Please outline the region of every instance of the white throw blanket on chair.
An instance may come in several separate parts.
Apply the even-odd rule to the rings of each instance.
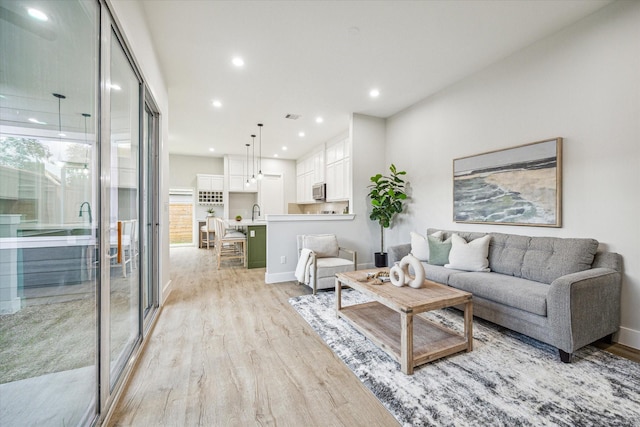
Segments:
[[[310,274],[310,269],[314,253],[311,249],[302,248],[299,259],[296,267],[295,274],[296,279],[301,283],[309,284]]]

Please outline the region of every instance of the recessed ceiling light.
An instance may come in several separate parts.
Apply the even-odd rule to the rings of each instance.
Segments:
[[[37,9],[32,8],[28,8],[27,11],[29,15],[35,19],[42,21],[48,21],[48,16],[43,12]]]
[[[301,132],[303,131],[299,132],[298,136],[300,137],[304,137],[305,136],[305,132]]]
[[[278,156],[278,154],[277,153],[272,156],[277,158]]]
[[[42,125],[46,125],[48,123],[37,120],[39,119],[33,118],[29,118],[28,121],[30,121],[30,122]]]
[[[221,101],[217,100],[214,100],[212,103],[213,106],[217,108],[221,108],[222,106],[222,105]]]
[[[210,152],[214,152],[216,150],[212,147],[210,148],[209,149]]]
[[[374,88],[369,93],[370,97],[375,98],[377,98],[380,94],[379,90]]]
[[[244,60],[240,57],[234,57],[232,60],[233,65],[237,67],[241,67],[244,66]]]
[[[316,123],[323,123],[324,119],[321,117],[317,117],[316,119]]]
[[[282,149],[283,151],[287,151],[287,147],[285,146],[283,146]]]

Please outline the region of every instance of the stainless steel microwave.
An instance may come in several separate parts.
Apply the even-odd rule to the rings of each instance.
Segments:
[[[317,183],[319,184],[314,184],[312,188],[312,196],[314,200],[319,200],[324,201],[326,198],[326,183]]]

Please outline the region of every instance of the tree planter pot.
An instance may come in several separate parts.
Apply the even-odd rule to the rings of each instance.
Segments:
[[[384,252],[375,252],[374,255],[375,267],[386,267],[387,265],[388,260],[387,256],[388,254]]]

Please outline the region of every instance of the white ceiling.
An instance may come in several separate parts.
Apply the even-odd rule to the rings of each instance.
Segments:
[[[281,158],[297,159],[315,146],[347,130],[351,112],[387,117],[592,13],[610,2],[597,0],[486,1],[238,1],[141,0],[169,94],[169,152],[202,156],[245,153],[245,144],[251,142],[250,134],[259,132],[256,123],[264,123],[261,154],[268,156],[278,153]],[[239,70],[230,61],[236,54],[244,59],[245,65]],[[377,99],[370,98],[368,92],[375,87],[382,93]],[[301,114],[299,120],[284,119],[287,113]],[[219,99],[224,105],[217,109],[212,106],[213,99]],[[324,117],[324,124],[315,123],[316,116]],[[307,135],[303,138],[297,136],[301,130]]]

